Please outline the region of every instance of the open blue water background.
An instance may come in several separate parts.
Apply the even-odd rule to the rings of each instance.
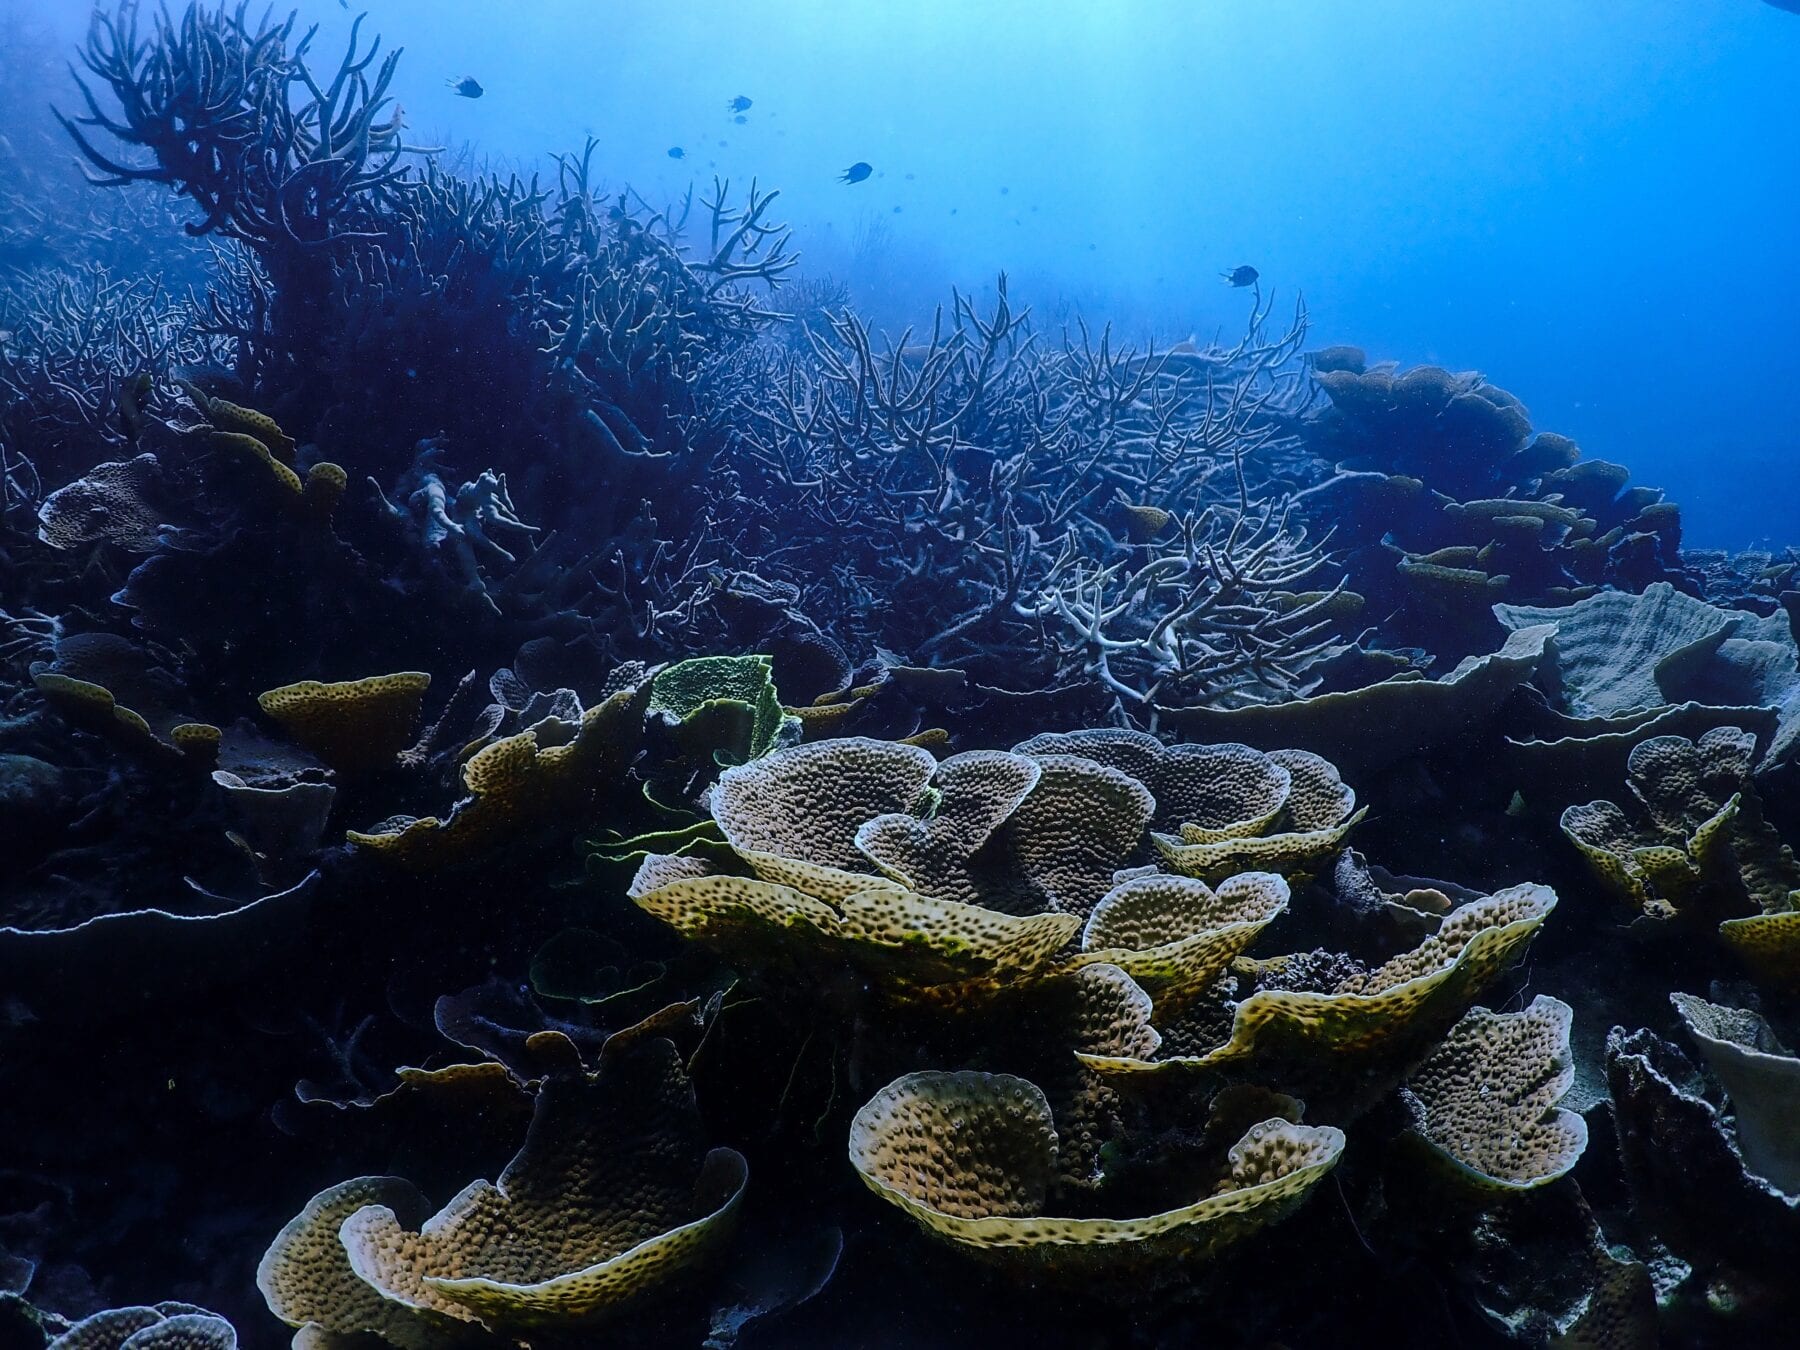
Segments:
[[[1793,537],[1800,510],[1800,17],[1757,0],[1143,0],[907,0],[370,0],[368,24],[408,49],[397,86],[415,136],[530,170],[593,135],[603,176],[660,202],[718,174],[777,186],[811,272],[836,274],[887,325],[925,320],[952,284],[980,290],[1003,268],[1038,310],[1112,320],[1131,338],[1205,336],[1241,323],[1245,298],[1220,284],[1221,269],[1251,262],[1285,303],[1303,291],[1317,344],[1352,341],[1377,358],[1479,369],[1526,401],[1538,427],[1575,436],[1588,455],[1619,460],[1684,504],[1689,544],[1734,547]],[[321,22],[320,51],[335,52],[355,10],[310,0],[301,15]],[[73,35],[86,17],[78,0],[9,0]],[[453,96],[444,79],[468,73],[487,89],[478,102]],[[859,159],[875,166],[868,182],[845,187],[835,175]],[[754,101],[738,124],[726,103],[740,93]]]

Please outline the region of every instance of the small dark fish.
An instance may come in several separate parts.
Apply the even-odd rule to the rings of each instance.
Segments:
[[[1234,287],[1240,288],[1252,286],[1258,282],[1260,273],[1254,267],[1247,265],[1242,265],[1221,274],[1222,279],[1228,284]]]
[[[731,111],[738,113],[746,112],[754,102],[747,96],[739,95],[732,99],[728,105]]]
[[[679,146],[675,146],[670,148],[667,152],[668,157],[679,161],[685,157],[685,152],[683,148]]]
[[[446,81],[446,85],[458,95],[466,98],[475,99],[482,97],[485,91],[482,85],[472,76],[465,75],[459,79],[451,79]]]
[[[873,171],[872,167],[869,163],[860,161],[847,168],[840,176],[840,181],[849,184],[853,184],[862,182],[869,178]]]
[[[733,117],[734,123],[742,125],[747,123],[747,117],[741,113]]]

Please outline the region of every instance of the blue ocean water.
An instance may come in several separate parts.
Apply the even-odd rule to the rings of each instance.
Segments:
[[[0,1],[0,1350],[152,1350],[178,1318],[181,1346],[575,1344],[486,1290],[437,1306],[382,1263],[473,1177],[512,1178],[523,1215],[484,1259],[518,1277],[600,1266],[593,1211],[644,1242],[721,1220],[705,1278],[655,1262],[620,1343],[713,1350],[1031,1341],[1047,1350],[1218,1345],[1782,1347],[1794,1313],[1800,1182],[1791,1129],[1800,1027],[1800,430],[1800,11],[1764,0],[372,0],[277,9],[218,2]],[[1106,1226],[1270,1185],[1255,1224],[1185,1216],[1160,1266]],[[160,117],[129,112],[237,64],[285,82]],[[940,1163],[1000,1119],[1021,1131],[921,1203]],[[989,1266],[979,1223],[1021,1217],[1023,1262]],[[283,120],[345,91],[339,124]],[[1417,1002],[1364,1006],[1417,968]]]
[[[1800,305],[1800,18],[1759,0],[1525,0],[1501,5],[1402,0],[1125,0],[1104,4],[742,0],[672,5],[653,0],[544,0],[498,8],[481,0],[390,0],[356,7],[408,52],[397,96],[419,138],[529,169],[594,135],[603,177],[660,200],[719,174],[777,189],[807,267],[851,282],[857,300],[890,325],[922,322],[952,284],[978,290],[1005,269],[1018,295],[1045,310],[1066,302],[1132,336],[1172,340],[1236,329],[1243,307],[1217,273],[1248,261],[1284,296],[1305,295],[1316,343],[1354,342],[1376,358],[1480,370],[1525,401],[1537,425],[1573,436],[1589,455],[1620,461],[1682,503],[1689,542],[1732,549],[1783,536],[1800,493],[1790,332]],[[333,50],[351,14],[314,0],[322,50]],[[10,0],[74,28],[84,6],[55,0]],[[479,101],[457,98],[439,78],[474,73],[487,91]],[[852,189],[835,178],[857,160],[875,173]],[[727,104],[740,93],[753,101],[738,123]]]
[[[1800,217],[1800,21],[1763,0],[1527,0],[1501,5],[1402,0],[1122,0],[1102,5],[944,0],[900,4],[741,0],[672,5],[653,0],[540,0],[499,9],[483,0],[387,0],[347,9],[317,0],[303,14],[332,50],[358,11],[408,52],[398,98],[420,139],[528,170],[593,135],[604,179],[661,200],[718,174],[777,188],[808,268],[851,282],[857,301],[889,324],[921,322],[951,284],[977,290],[1005,269],[1022,297],[1169,341],[1236,328],[1242,305],[1218,285],[1218,271],[1250,261],[1275,291],[1306,297],[1318,343],[1354,342],[1376,358],[1481,370],[1591,455],[1625,462],[1683,504],[1689,542],[1736,549],[1781,536],[1800,483],[1791,398],[1795,365],[1783,333],[1800,307],[1795,231]],[[8,0],[7,8],[72,37],[86,20],[79,0]],[[483,98],[459,99],[438,75],[476,74]],[[875,173],[851,190],[835,180],[857,160]],[[727,102],[742,93],[753,102],[737,122]]]

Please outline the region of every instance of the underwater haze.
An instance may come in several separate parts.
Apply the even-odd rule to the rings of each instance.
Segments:
[[[1283,294],[1305,293],[1318,340],[1354,342],[1382,358],[1481,370],[1524,399],[1537,421],[1634,468],[1684,503],[1690,539],[1736,549],[1781,538],[1800,482],[1790,400],[1795,361],[1776,335],[1799,309],[1800,22],[1760,0],[1527,0],[1501,5],[1400,0],[1129,0],[1101,5],[933,0],[902,4],[775,0],[669,5],[646,0],[537,0],[500,14],[477,0],[394,0],[345,10],[319,0],[303,16],[334,43],[361,12],[407,48],[412,78],[395,94],[421,139],[529,170],[592,135],[605,179],[668,200],[716,173],[777,188],[808,266],[844,279],[885,324],[923,323],[947,283],[975,288],[1007,269],[1037,303],[1068,302],[1138,338],[1206,336],[1238,322],[1237,299],[1216,285],[1219,271],[1250,261]],[[86,9],[77,0],[7,0],[9,9],[78,34]],[[432,74],[477,74],[485,95],[461,100]],[[875,173],[854,192],[836,182],[841,169],[864,160]],[[1718,475],[1727,462],[1763,487],[1747,497]],[[739,124],[725,105],[741,91],[754,100]]]
[[[1684,504],[1690,538],[1706,546],[1739,548],[1781,537],[1800,486],[1792,412],[1793,356],[1775,336],[1799,309],[1800,22],[1759,0],[1603,0],[1599,3],[1432,4],[1422,0],[1204,0],[1091,5],[933,0],[901,5],[771,0],[680,5],[542,0],[505,13],[469,0],[395,0],[366,9],[407,50],[413,78],[396,94],[422,137],[530,168],[592,134],[606,179],[670,199],[715,172],[777,188],[808,264],[845,278],[886,323],[923,322],[947,283],[976,287],[1004,268],[1038,304],[1061,300],[1165,342],[1234,326],[1239,310],[1217,272],[1251,262],[1271,289],[1306,294],[1318,340],[1355,342],[1379,357],[1480,370],[1521,396],[1538,420],[1663,487]],[[479,76],[484,98],[464,101],[425,72]],[[320,3],[305,17],[335,41],[350,15]],[[857,160],[876,170],[855,192],[835,182]],[[1762,486],[1748,495],[1720,480],[1723,463]],[[725,104],[740,92],[755,100],[738,125]],[[81,4],[39,5],[77,23]]]
[[[1029,1343],[1040,1350],[1365,1346],[1399,1350],[1787,1350],[1800,1312],[1800,370],[1800,0],[1049,0],[307,1],[293,11],[235,0],[0,0],[0,1350],[799,1350]]]

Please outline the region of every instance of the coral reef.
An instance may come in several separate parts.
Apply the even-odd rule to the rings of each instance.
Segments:
[[[1799,1174],[1791,1131],[1800,1027],[1800,604],[1792,555],[1684,552],[1675,505],[1550,431],[1481,375],[1372,365],[1352,347],[1307,352],[1309,314],[1255,290],[1236,338],[1137,349],[1075,315],[1033,316],[1004,277],[890,339],[797,261],[769,190],[723,183],[665,207],[603,187],[597,142],[529,178],[411,144],[396,102],[411,74],[355,20],[340,59],[320,61],[313,32],[233,3],[96,13],[61,129],[30,112],[60,73],[1,87],[0,301],[0,1340],[54,1348],[534,1344],[733,1345],[1006,1340],[1060,1346],[1384,1345],[1776,1347],[1792,1339]],[[42,168],[70,136],[99,193]]]

